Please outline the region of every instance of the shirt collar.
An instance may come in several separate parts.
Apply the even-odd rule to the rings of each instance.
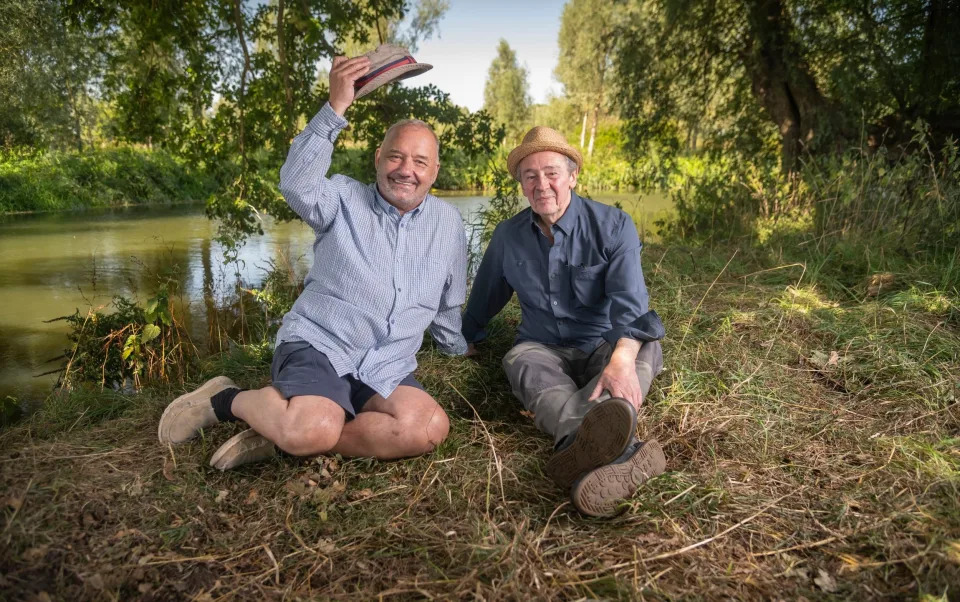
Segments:
[[[580,212],[582,201],[575,192],[571,190],[571,197],[569,205],[555,225],[561,229],[567,235],[571,234],[577,222]],[[531,210],[531,225],[539,230],[538,219],[539,216]]]

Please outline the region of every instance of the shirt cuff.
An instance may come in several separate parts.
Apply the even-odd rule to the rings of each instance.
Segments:
[[[615,327],[602,334],[603,338],[614,347],[620,338],[628,338],[644,342],[649,342],[659,340],[665,336],[665,328],[658,314],[655,311],[651,310],[625,325]]]
[[[312,132],[333,142],[335,141],[340,131],[347,126],[349,122],[342,116],[338,115],[327,101],[320,110],[310,121],[307,126]]]
[[[447,355],[456,356],[463,355],[467,352],[468,346],[466,341],[463,336],[459,336],[447,345],[438,345],[441,352]]]
[[[469,313],[464,312],[461,319],[462,327],[462,333],[466,341],[470,343],[475,343],[484,340],[487,336],[485,329],[480,326],[478,322],[471,317]]]

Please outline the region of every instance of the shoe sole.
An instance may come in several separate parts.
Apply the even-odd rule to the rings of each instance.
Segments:
[[[223,376],[219,376],[208,381],[195,390],[181,395],[168,405],[161,417],[158,426],[158,438],[161,443],[181,443],[196,437],[198,432],[182,441],[172,441],[168,438],[164,438],[164,427],[169,421],[173,421],[177,416],[182,411],[188,406],[191,399],[199,394],[201,399],[212,397],[215,393],[227,388],[239,388],[229,377]],[[213,393],[208,394],[211,390]]]
[[[568,447],[554,454],[548,461],[545,468],[546,474],[562,488],[568,488],[583,474],[612,462],[621,456],[627,448],[634,434],[636,425],[636,411],[628,401],[618,398],[611,398],[600,403],[586,414],[576,432],[574,442]]]
[[[590,516],[607,517],[616,515],[621,502],[631,497],[642,484],[651,478],[663,473],[666,467],[666,463],[662,448],[656,440],[652,439],[643,443],[641,447],[628,461],[618,464],[610,464],[596,469],[586,475],[576,484],[571,492],[571,500],[576,508],[582,513]]]
[[[248,429],[235,435],[225,442],[213,455],[210,460],[210,466],[223,471],[228,470],[243,465],[266,460],[272,457],[276,454],[274,444],[252,429]],[[264,454],[263,457],[256,457],[250,460],[237,463],[227,463],[223,461],[228,454],[233,452],[235,447],[242,444],[247,440],[255,437],[263,439],[262,447],[269,445],[269,454]],[[246,452],[257,450],[260,446],[241,451]]]

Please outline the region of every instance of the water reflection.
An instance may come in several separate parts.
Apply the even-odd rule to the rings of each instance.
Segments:
[[[314,233],[300,222],[278,223],[267,219],[262,236],[251,237],[240,251],[237,264],[225,264],[223,249],[215,240],[216,228],[199,206],[183,205],[170,207],[142,207],[105,211],[0,217],[0,398],[9,395],[27,403],[42,400],[49,392],[56,377],[33,378],[57,366],[47,361],[62,354],[69,345],[65,336],[68,326],[62,321],[44,321],[97,307],[109,313],[114,295],[123,295],[143,303],[165,284],[179,295],[180,312],[192,341],[202,349],[217,329],[228,331],[233,327],[217,309],[234,290],[238,275],[246,288],[259,287],[269,262],[285,252],[301,275],[310,265]],[[659,197],[646,197],[638,219],[636,194],[605,195],[605,202],[618,201],[642,223],[651,210],[661,210]],[[445,199],[456,206],[469,224],[489,198],[477,196],[454,196]]]

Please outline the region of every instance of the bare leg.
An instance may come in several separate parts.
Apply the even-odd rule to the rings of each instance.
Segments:
[[[345,411],[335,402],[323,396],[295,396],[288,401],[274,388],[269,386],[262,389],[240,392],[235,398],[231,409],[234,415],[247,423],[258,433],[288,453],[299,456],[310,456],[329,452],[337,443],[345,424]]]
[[[356,418],[343,426],[339,440],[331,451],[350,457],[375,457],[381,459],[394,459],[430,453],[449,433],[449,421],[443,410],[429,394],[415,387],[400,385],[387,399],[377,394],[370,398]]]

